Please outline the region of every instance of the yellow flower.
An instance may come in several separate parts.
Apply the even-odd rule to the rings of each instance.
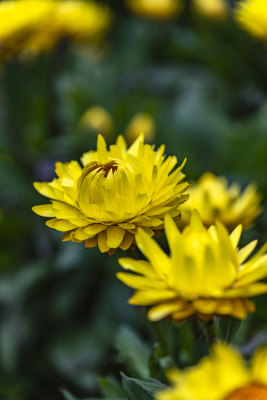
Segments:
[[[205,17],[218,20],[227,18],[229,14],[230,10],[226,0],[194,0],[193,4],[194,6],[195,11],[199,14]]]
[[[248,368],[238,351],[224,344],[217,344],[213,347],[211,355],[202,359],[198,365],[182,370],[174,370],[169,372],[169,378],[172,384],[171,388],[160,392],[156,396],[156,400],[267,400],[267,346],[256,351],[252,359],[251,365]]]
[[[63,1],[59,1],[55,22],[56,28],[58,29],[60,36],[68,37],[74,40],[83,41],[94,39],[100,35],[106,30],[110,23],[111,17],[110,13],[106,7],[101,6],[97,3],[88,1],[68,0]]]
[[[108,137],[112,134],[113,130],[113,121],[111,116],[108,112],[107,110],[100,106],[95,106],[89,107],[84,113],[81,118],[80,120],[80,124],[83,128],[87,128],[92,130],[96,132],[97,133],[102,132],[102,133],[104,137]]]
[[[263,40],[267,40],[267,15],[266,0],[245,0],[238,3],[236,11],[236,19],[243,27],[246,30],[251,34]]]
[[[153,140],[155,135],[156,125],[154,119],[147,113],[138,113],[131,119],[126,129],[126,136],[127,140],[131,143],[142,133],[144,136],[145,140],[149,141]]]
[[[84,242],[86,247],[93,247],[98,246],[101,252],[107,252],[111,254],[119,247],[124,250],[128,249],[134,242],[137,227],[143,227],[149,236],[162,231],[164,222],[164,217],[167,213],[176,218],[180,216],[179,206],[188,197],[182,195],[188,186],[187,182],[182,182],[185,176],[181,171],[184,164],[174,170],[177,165],[177,160],[175,156],[165,158],[163,145],[156,152],[153,146],[144,143],[141,135],[128,150],[122,135],[118,137],[116,144],[107,149],[105,141],[99,134],[97,145],[97,151],[90,151],[82,156],[83,167],[76,161],[65,163],[56,162],[56,173],[58,177],[51,182],[35,183],[34,186],[38,192],[51,199],[51,204],[42,205],[33,207],[33,211],[40,215],[54,218],[46,222],[47,226],[65,232],[62,238],[64,241],[69,240],[80,243]]]
[[[267,256],[265,252],[266,246],[248,260],[247,259],[257,245],[256,240],[241,249],[237,248],[242,229],[241,224],[229,235],[224,226],[220,223],[208,229],[203,226],[198,213],[193,212],[190,225],[181,233],[170,216],[166,216],[165,223],[165,229],[170,249],[170,256],[166,255],[156,242],[140,229],[136,236],[137,245],[149,261],[139,261],[129,258],[123,258],[118,261],[124,269],[135,272],[135,274],[122,272],[118,273],[118,278],[136,291],[128,303],[136,305],[152,306],[148,313],[149,320],[154,321],[167,317],[180,321],[195,315],[201,319],[208,320],[214,315],[232,316],[241,319],[246,318],[246,313],[254,311],[254,304],[247,298],[267,292],[267,284],[257,281],[267,276]]]
[[[229,230],[233,230],[238,224],[242,224],[244,228],[250,227],[253,223],[255,219],[262,211],[260,204],[262,197],[257,191],[255,186],[251,183],[242,193],[239,183],[234,183],[228,186],[227,178],[222,177],[218,177],[209,172],[205,172],[198,181],[189,188],[189,200],[182,207],[182,219],[179,226],[183,226],[188,224],[190,220],[191,209],[197,209],[203,222],[207,227],[213,224],[218,220],[222,222]]]
[[[76,1],[38,0],[29,0],[7,1],[5,0],[0,3],[0,39],[1,45],[0,56],[2,59],[16,52],[31,51],[41,51],[48,50],[57,43],[60,38],[65,37],[75,40],[93,39],[99,36],[108,26],[110,22],[110,15],[107,9],[100,6],[92,2]]]
[[[161,19],[172,19],[177,17],[182,9],[182,4],[181,0],[152,0],[154,1],[148,0],[125,0],[128,6],[132,12],[138,15],[150,18]]]

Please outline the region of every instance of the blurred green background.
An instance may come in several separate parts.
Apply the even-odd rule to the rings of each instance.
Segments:
[[[53,179],[55,161],[67,161],[79,158],[83,152],[96,148],[96,133],[79,125],[79,120],[87,108],[96,104],[106,108],[114,120],[116,134],[106,139],[113,144],[117,134],[123,134],[130,119],[139,111],[152,114],[156,124],[155,145],[166,144],[166,154],[175,154],[180,162],[187,156],[185,171],[189,181],[197,179],[204,171],[208,170],[245,185],[251,181],[256,182],[264,196],[265,210],[267,198],[267,47],[244,32],[231,20],[218,21],[190,14],[188,1],[180,19],[173,21],[155,21],[131,15],[122,1],[108,1],[114,15],[113,24],[105,39],[98,48],[71,46],[61,42],[52,52],[24,60],[14,56],[2,66],[0,74],[0,244],[0,400],[56,400],[63,399],[60,389],[65,389],[78,398],[124,397],[112,379],[99,381],[99,377],[119,377],[120,370],[134,377],[143,378],[149,376],[145,362],[149,359],[154,378],[163,379],[160,367],[153,357],[158,348],[151,345],[157,340],[145,318],[145,311],[126,304],[131,292],[115,278],[115,273],[119,268],[117,261],[120,251],[112,257],[102,254],[96,249],[84,249],[82,245],[60,241],[60,234],[46,227],[43,219],[32,213],[31,206],[45,202],[34,190],[31,182]],[[244,323],[235,340],[248,353],[259,343],[267,340],[266,301],[263,297],[256,300],[258,306],[257,313]],[[182,355],[185,365],[195,348],[186,323],[176,328],[169,323],[167,327],[168,335],[186,339],[186,348]],[[253,229],[246,233],[245,240],[258,237],[261,244],[267,239],[267,215],[264,211]]]

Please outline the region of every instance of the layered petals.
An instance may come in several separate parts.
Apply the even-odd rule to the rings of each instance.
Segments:
[[[202,359],[199,364],[182,371],[178,370],[173,370],[169,372],[169,378],[171,382],[171,388],[165,390],[160,392],[156,395],[156,400],[243,400],[247,399],[260,400],[265,400],[267,397],[267,348],[258,349],[253,357],[251,366],[247,367],[245,363],[238,351],[224,344],[217,344],[213,346],[211,355]]]
[[[120,264],[128,272],[118,272],[117,277],[127,285],[136,290],[129,302],[132,304],[152,307],[148,312],[148,318],[153,321],[168,317],[176,321],[180,321],[195,315],[201,319],[206,320],[216,315],[221,316],[232,316],[239,319],[245,319],[248,312],[255,312],[255,305],[249,298],[257,295],[267,293],[267,284],[259,281],[267,276],[267,255],[265,246],[252,256],[251,255],[255,248],[257,241],[252,242],[242,248],[238,248],[238,244],[242,230],[240,225],[230,234],[220,222],[208,229],[203,225],[198,212],[193,211],[190,224],[181,233],[171,216],[165,216],[165,229],[170,250],[169,257],[150,236],[140,228],[136,237],[137,245],[149,261],[139,261],[128,258],[119,260]]]
[[[93,2],[82,1],[36,0],[29,0],[9,1],[5,0],[0,3],[0,16],[1,20],[0,31],[0,39],[1,45],[0,56],[2,60],[15,53],[28,52],[39,52],[51,49],[61,38],[65,38],[77,41],[95,41],[107,29],[110,24],[111,16],[109,10],[105,7]]]
[[[236,11],[236,19],[244,29],[254,36],[265,41],[267,40],[267,21],[266,0],[245,0],[238,3]]]
[[[231,231],[238,225],[242,224],[244,228],[249,228],[253,223],[256,217],[261,213],[262,209],[260,205],[262,197],[257,191],[255,185],[249,184],[242,193],[239,184],[235,183],[229,185],[225,177],[218,177],[209,172],[205,172],[198,181],[189,188],[189,200],[182,207],[182,217],[180,225],[181,227],[185,226],[189,223],[192,210],[197,209],[204,224],[208,227],[214,224],[217,220],[221,222]]]
[[[152,145],[144,144],[143,136],[139,136],[129,149],[122,136],[118,137],[117,142],[108,149],[103,136],[98,136],[97,151],[90,151],[82,156],[82,166],[74,160],[68,163],[56,163],[56,171],[57,177],[51,182],[35,182],[34,186],[38,192],[50,199],[50,204],[33,207],[33,211],[42,216],[52,218],[45,223],[52,228],[64,232],[62,239],[65,241],[69,240],[80,243],[84,242],[86,247],[98,246],[101,252],[113,253],[115,249],[120,248],[126,250],[134,245],[138,227],[142,227],[148,237],[163,231],[164,218],[167,213],[176,219],[180,216],[180,206],[188,197],[182,193],[188,188],[188,183],[183,182],[185,176],[181,171],[184,164],[178,167],[176,157],[172,156],[165,158],[163,145],[156,151]]]

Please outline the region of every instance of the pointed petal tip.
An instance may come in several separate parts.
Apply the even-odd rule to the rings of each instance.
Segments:
[[[199,211],[198,213],[197,209],[193,209],[191,213],[191,217],[190,226],[194,229],[198,230],[203,228],[203,223],[200,216]]]

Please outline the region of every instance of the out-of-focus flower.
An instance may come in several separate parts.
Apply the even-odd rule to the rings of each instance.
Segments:
[[[104,137],[109,137],[112,133],[114,128],[113,121],[111,116],[106,109],[100,106],[96,105],[95,106],[89,107],[84,113],[81,118],[79,123],[81,127],[95,131],[96,133],[100,133],[101,132]]]
[[[163,19],[175,19],[180,13],[182,9],[182,4],[181,0],[152,0],[154,1],[148,0],[125,0],[128,6],[132,12],[140,16],[143,16],[148,18]]]
[[[58,24],[57,28],[61,36],[70,38],[74,40],[81,41],[93,40],[98,37],[106,30],[110,23],[111,17],[110,13],[107,8],[100,4],[88,1],[68,0],[58,1],[57,18],[54,24]]]
[[[165,229],[170,249],[170,256],[167,256],[153,239],[140,229],[136,236],[137,245],[149,261],[139,261],[129,258],[123,258],[119,260],[122,268],[132,271],[136,274],[121,272],[117,274],[118,278],[136,291],[129,303],[136,305],[152,306],[148,313],[149,320],[154,321],[169,317],[176,321],[180,321],[195,315],[200,319],[207,320],[215,315],[224,316],[231,316],[241,319],[245,319],[248,311],[253,313],[255,306],[248,298],[267,292],[267,284],[257,281],[267,276],[267,262],[266,245],[247,261],[249,256],[256,247],[257,240],[240,249],[237,247],[242,229],[241,224],[229,235],[224,226],[220,223],[207,229],[202,224],[200,217],[195,210],[192,216],[190,225],[181,233],[170,216],[166,216],[165,223]]]
[[[245,0],[238,3],[236,7],[236,19],[242,26],[246,30],[251,34],[263,40],[267,40],[267,17],[266,0]]]
[[[54,218],[46,222],[47,226],[65,232],[62,239],[82,243],[87,247],[93,247],[98,246],[101,252],[107,252],[111,254],[118,248],[126,250],[133,245],[138,227],[142,227],[150,237],[162,231],[164,223],[164,217],[167,213],[175,218],[179,218],[180,212],[180,204],[188,198],[182,194],[188,187],[187,182],[182,182],[185,176],[181,171],[183,164],[174,170],[177,165],[177,160],[175,156],[164,157],[164,145],[155,151],[153,146],[144,143],[141,134],[128,150],[122,135],[118,137],[116,144],[111,146],[108,151],[104,138],[99,135],[97,145],[97,151],[90,151],[82,156],[83,167],[76,161],[65,163],[56,162],[56,173],[58,177],[51,182],[35,182],[34,186],[39,193],[51,199],[51,204],[42,205],[33,207],[33,211],[42,216]]]
[[[182,218],[179,226],[184,226],[188,224],[190,220],[191,210],[197,209],[203,222],[207,227],[213,224],[218,220],[222,222],[229,230],[233,230],[238,224],[242,224],[244,228],[250,227],[253,223],[255,219],[262,211],[260,204],[262,197],[257,191],[255,186],[251,183],[242,193],[239,183],[234,183],[229,186],[226,177],[218,177],[209,172],[205,172],[198,181],[189,188],[189,200],[182,207]]]
[[[225,344],[215,344],[212,349],[211,355],[202,359],[198,365],[182,370],[175,370],[169,371],[169,378],[172,384],[171,388],[157,393],[156,400],[255,400],[267,400],[267,348],[263,347],[257,350],[254,354],[252,360],[251,365],[247,366],[244,360],[237,350]]]
[[[193,5],[195,10],[198,14],[211,19],[221,20],[226,19],[229,15],[230,9],[226,1],[227,0],[194,0]]]
[[[109,11],[104,7],[92,2],[79,1],[37,0],[27,0],[9,1],[5,0],[0,3],[0,17],[1,21],[0,28],[0,58],[5,58],[10,54],[28,51],[38,52],[50,49],[62,38],[66,38],[79,41],[86,40],[95,40],[106,30],[110,23],[111,16]]]
[[[154,138],[156,129],[156,125],[154,120],[150,114],[146,113],[138,113],[131,119],[126,128],[126,137],[130,144],[131,143],[142,133],[143,134],[146,141],[152,141]]]

